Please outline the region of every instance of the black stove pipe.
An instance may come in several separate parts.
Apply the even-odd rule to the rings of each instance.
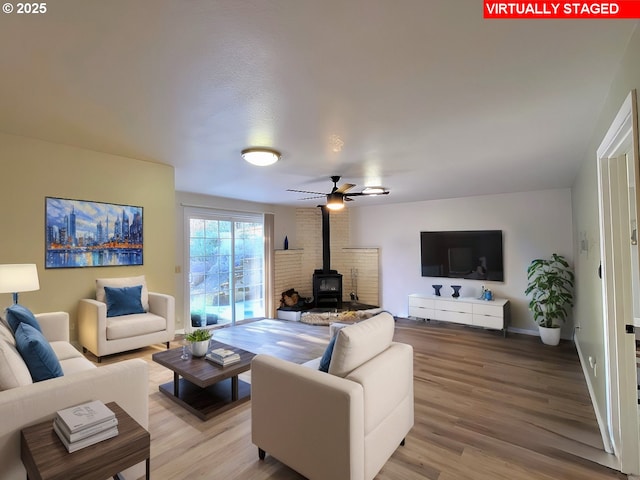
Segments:
[[[330,263],[330,222],[329,209],[324,205],[320,205],[319,207],[322,213],[322,243],[323,261],[322,270],[316,270],[316,273],[337,273],[337,271],[331,270]]]

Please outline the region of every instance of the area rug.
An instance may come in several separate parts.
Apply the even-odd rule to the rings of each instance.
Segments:
[[[336,322],[345,323],[352,323],[369,318],[384,310],[380,308],[365,310],[354,310],[336,313],[330,312],[315,313],[309,312],[301,313],[300,322],[311,325],[329,325]]]

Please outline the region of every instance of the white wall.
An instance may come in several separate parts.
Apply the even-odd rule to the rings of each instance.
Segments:
[[[563,255],[572,263],[573,250],[572,237],[571,193],[569,189],[550,190],[463,198],[367,207],[351,207],[351,240],[354,247],[380,247],[381,305],[397,316],[408,316],[407,296],[411,293],[434,293],[431,284],[444,284],[443,295],[450,295],[450,284],[462,284],[461,296],[478,296],[483,284],[497,296],[511,300],[512,327],[516,330],[528,330],[537,333],[537,327],[528,308],[528,300],[524,293],[526,286],[526,268],[533,258],[548,257],[554,252]],[[420,231],[436,230],[493,230],[503,230],[505,282],[498,282],[422,277],[420,263]],[[572,319],[563,328],[563,337],[571,337]]]
[[[607,351],[604,338],[604,325],[602,309],[602,282],[597,273],[600,262],[600,250],[596,151],[626,97],[632,89],[640,89],[640,63],[637,56],[640,51],[640,29],[636,28],[624,56],[602,109],[598,122],[586,152],[582,167],[572,187],[573,203],[573,217],[576,237],[584,236],[588,241],[589,250],[581,252],[576,246],[575,260],[576,264],[576,302],[574,314],[580,327],[576,332],[575,340],[583,359],[591,357],[599,368],[595,369],[588,364],[583,365],[598,418],[607,419],[607,379],[603,372],[605,366]]]

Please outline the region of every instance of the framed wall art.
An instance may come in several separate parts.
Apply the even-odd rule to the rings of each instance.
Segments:
[[[45,268],[70,268],[137,265],[143,265],[143,207],[79,200],[45,197]]]

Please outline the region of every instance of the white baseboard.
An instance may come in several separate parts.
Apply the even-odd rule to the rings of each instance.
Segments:
[[[594,393],[594,389],[587,369],[589,365],[585,360],[583,355],[578,336],[574,336],[574,340],[583,372],[587,385],[589,393],[593,406],[603,443],[605,452],[611,454],[615,454],[609,435],[609,431],[608,426],[604,419],[601,416],[596,397]]]
[[[514,327],[508,327],[507,329],[508,333],[527,334],[525,335],[535,336],[539,336],[539,335],[538,331],[531,330]]]
[[[520,334],[524,334],[534,336],[539,336],[539,331],[537,330],[524,329],[515,327],[508,327],[508,332],[511,332]],[[564,335],[560,339],[567,340],[572,340],[574,339],[570,336]]]

